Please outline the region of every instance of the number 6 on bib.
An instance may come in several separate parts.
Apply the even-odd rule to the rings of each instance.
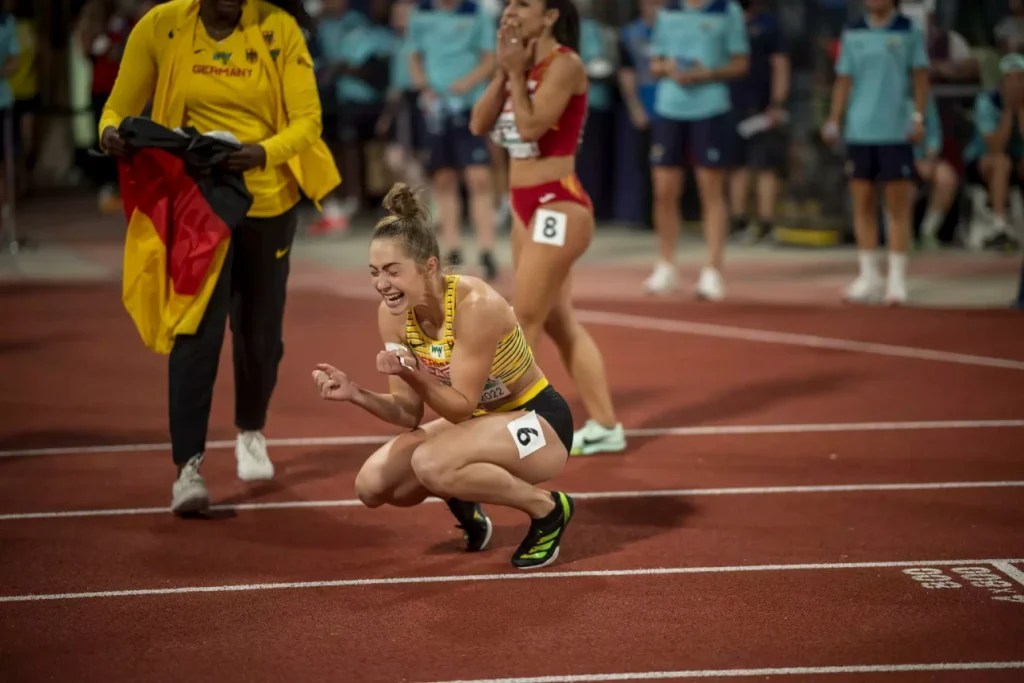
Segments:
[[[543,428],[535,412],[530,412],[508,423],[507,427],[516,445],[520,458],[524,458],[542,448],[546,445]]]
[[[560,247],[565,245],[567,226],[567,214],[546,209],[538,209],[534,215],[534,224],[532,238],[534,242],[548,244]]]

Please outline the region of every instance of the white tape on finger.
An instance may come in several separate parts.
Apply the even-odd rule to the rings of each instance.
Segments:
[[[509,422],[507,426],[516,445],[520,458],[524,458],[544,447],[546,442],[542,426],[535,412],[530,412]]]
[[[406,359],[401,352],[405,351],[409,351],[407,347],[401,344],[390,342],[385,342],[385,350],[396,354],[402,366],[409,370],[416,370]]]
[[[568,220],[566,214],[546,209],[539,209],[534,213],[533,242],[547,244],[560,247],[565,245]]]

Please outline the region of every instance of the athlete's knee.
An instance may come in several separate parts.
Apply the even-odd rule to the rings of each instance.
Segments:
[[[388,496],[379,473],[373,472],[364,467],[357,475],[354,487],[357,498],[368,508],[376,508],[381,506],[388,502]]]
[[[955,168],[949,163],[944,161],[940,161],[935,170],[935,183],[940,189],[951,192],[959,185],[959,179]]]
[[[724,190],[725,186],[725,172],[721,169],[701,168],[696,171],[698,182],[698,191],[702,204],[725,205],[726,199]]]
[[[365,507],[370,508],[376,508],[382,506],[387,503],[388,499],[381,488],[372,485],[365,481],[361,481],[358,476],[355,485],[355,490],[356,496]]]
[[[407,163],[405,151],[401,145],[391,144],[385,149],[385,162],[388,169],[395,175],[401,175]]]
[[[1004,175],[1008,174],[1012,168],[1012,163],[1009,155],[1002,153],[988,153],[983,156],[979,165],[982,173],[989,176],[994,175]]]
[[[529,343],[535,343],[536,339],[544,325],[545,321],[545,315],[542,311],[540,306],[531,302],[520,301],[516,302],[515,313],[516,319],[522,329]]]
[[[412,454],[411,465],[414,473],[423,487],[437,496],[444,498],[450,495],[451,484],[455,470],[451,468],[446,459],[431,442],[428,441],[416,447]]]
[[[452,169],[442,169],[435,172],[432,179],[434,194],[454,193],[458,191],[459,180],[457,172]]]
[[[669,175],[663,176],[655,173],[652,190],[654,202],[671,204],[672,202],[679,203],[682,195],[682,179]]]
[[[465,176],[467,191],[474,195],[478,195],[493,192],[493,184],[490,166],[472,166],[466,169]]]
[[[375,508],[389,503],[393,495],[394,483],[389,481],[385,474],[384,469],[378,462],[376,458],[371,457],[358,472],[354,484],[355,493],[358,499],[368,508]]]
[[[545,332],[559,348],[565,348],[571,345],[578,331],[578,324],[571,311],[562,306],[556,306],[550,311],[543,324],[543,328]]]

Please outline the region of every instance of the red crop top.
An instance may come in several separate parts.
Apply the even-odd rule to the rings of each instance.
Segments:
[[[491,137],[496,143],[508,149],[510,157],[519,159],[562,156],[575,156],[580,141],[587,112],[588,102],[587,92],[572,95],[557,122],[536,141],[532,142],[523,141],[517,128],[511,98],[507,95],[503,109],[496,122]],[[547,69],[558,54],[572,52],[571,48],[558,44],[548,56],[533,66],[528,75],[527,86],[529,94],[532,98],[542,80]],[[510,93],[511,85],[506,83],[506,92]]]

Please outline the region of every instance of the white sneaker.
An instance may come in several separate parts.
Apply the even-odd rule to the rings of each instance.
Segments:
[[[701,271],[696,290],[696,294],[698,298],[714,301],[720,301],[724,299],[725,295],[725,289],[724,280],[718,270],[710,266],[705,266]]]
[[[885,282],[879,277],[861,275],[852,283],[846,289],[844,293],[844,299],[853,303],[880,303],[884,297],[885,289]]]
[[[243,431],[238,434],[236,445],[237,477],[244,481],[269,480],[274,477],[274,467],[268,456],[265,437],[260,431]]]
[[[589,455],[602,452],[620,452],[626,448],[626,442],[623,425],[620,423],[611,428],[607,428],[592,420],[588,420],[583,427],[574,434],[571,455]]]
[[[908,298],[906,284],[904,281],[891,278],[888,279],[885,296],[885,304],[892,306],[897,306],[905,304]]]
[[[203,477],[198,472],[203,459],[203,453],[194,456],[184,465],[172,487],[172,499],[171,508],[172,512],[178,515],[205,511],[210,505],[210,496]]]
[[[678,288],[678,274],[674,264],[662,261],[658,261],[652,273],[644,282],[643,286],[645,291],[650,294],[663,294],[672,292]]]

